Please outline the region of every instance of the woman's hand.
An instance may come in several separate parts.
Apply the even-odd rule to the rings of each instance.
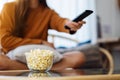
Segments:
[[[84,23],[85,24],[87,22],[83,21],[75,22],[68,20],[66,20],[66,24],[65,25],[69,27],[71,31],[76,31],[82,27]]]
[[[46,42],[48,41],[42,41],[42,44],[49,46],[53,48],[54,48],[54,44],[52,43]]]

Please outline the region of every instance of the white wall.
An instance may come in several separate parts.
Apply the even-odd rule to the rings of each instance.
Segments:
[[[96,9],[97,13],[100,17],[101,19],[102,33],[103,37],[107,38],[108,37],[120,37],[120,10],[118,8],[117,4],[117,0],[96,0]]]

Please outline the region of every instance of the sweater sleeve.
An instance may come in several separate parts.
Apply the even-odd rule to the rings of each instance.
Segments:
[[[63,32],[69,33],[69,31],[68,30],[64,28],[65,24],[65,21],[68,19],[60,17],[56,12],[52,10],[52,15],[50,21],[50,25],[51,29],[54,29],[58,31]]]
[[[29,44],[39,44],[43,41],[42,40],[38,39],[32,39],[26,38],[22,38],[14,36],[11,34],[15,23],[14,22],[14,13],[13,15],[14,11],[13,13],[14,10],[11,9],[11,7],[10,3],[6,3],[8,4],[5,4],[3,9],[0,15],[0,19],[1,17],[0,22],[1,22],[0,27],[0,38],[2,47],[5,52],[9,52],[8,51],[13,49],[19,46]]]

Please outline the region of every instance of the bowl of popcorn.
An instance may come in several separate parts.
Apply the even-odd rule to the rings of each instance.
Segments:
[[[46,77],[51,77],[51,74],[48,72],[30,72],[28,76],[28,77],[33,78]]]
[[[53,64],[53,51],[47,50],[34,49],[29,52],[26,52],[25,54],[27,62],[27,65],[30,70],[33,71],[46,72],[50,70]]]

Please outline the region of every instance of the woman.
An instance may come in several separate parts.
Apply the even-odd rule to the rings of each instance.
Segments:
[[[58,31],[63,32],[69,33],[69,30],[67,30],[63,27],[66,25],[73,31],[77,31],[85,22],[84,21],[80,21],[77,23],[64,18],[62,18],[54,11],[49,8],[46,3],[46,0],[17,0],[14,2],[5,4],[3,9],[1,13],[1,19],[0,32],[2,49],[6,54],[18,47],[23,45],[34,44],[39,45],[41,44],[49,46],[54,47],[52,43],[47,42],[47,38],[48,34],[47,35],[48,29],[54,29]],[[52,69],[58,69],[73,68],[77,67],[84,63],[85,59],[85,57],[81,52],[75,51],[73,52],[68,52],[63,55],[63,59],[59,62],[53,65]],[[14,60],[10,60],[9,58],[4,55],[0,55],[0,69],[27,69],[26,65],[18,61]],[[71,58],[76,58],[71,61],[70,62]],[[6,61],[7,63],[7,64],[5,63]]]

